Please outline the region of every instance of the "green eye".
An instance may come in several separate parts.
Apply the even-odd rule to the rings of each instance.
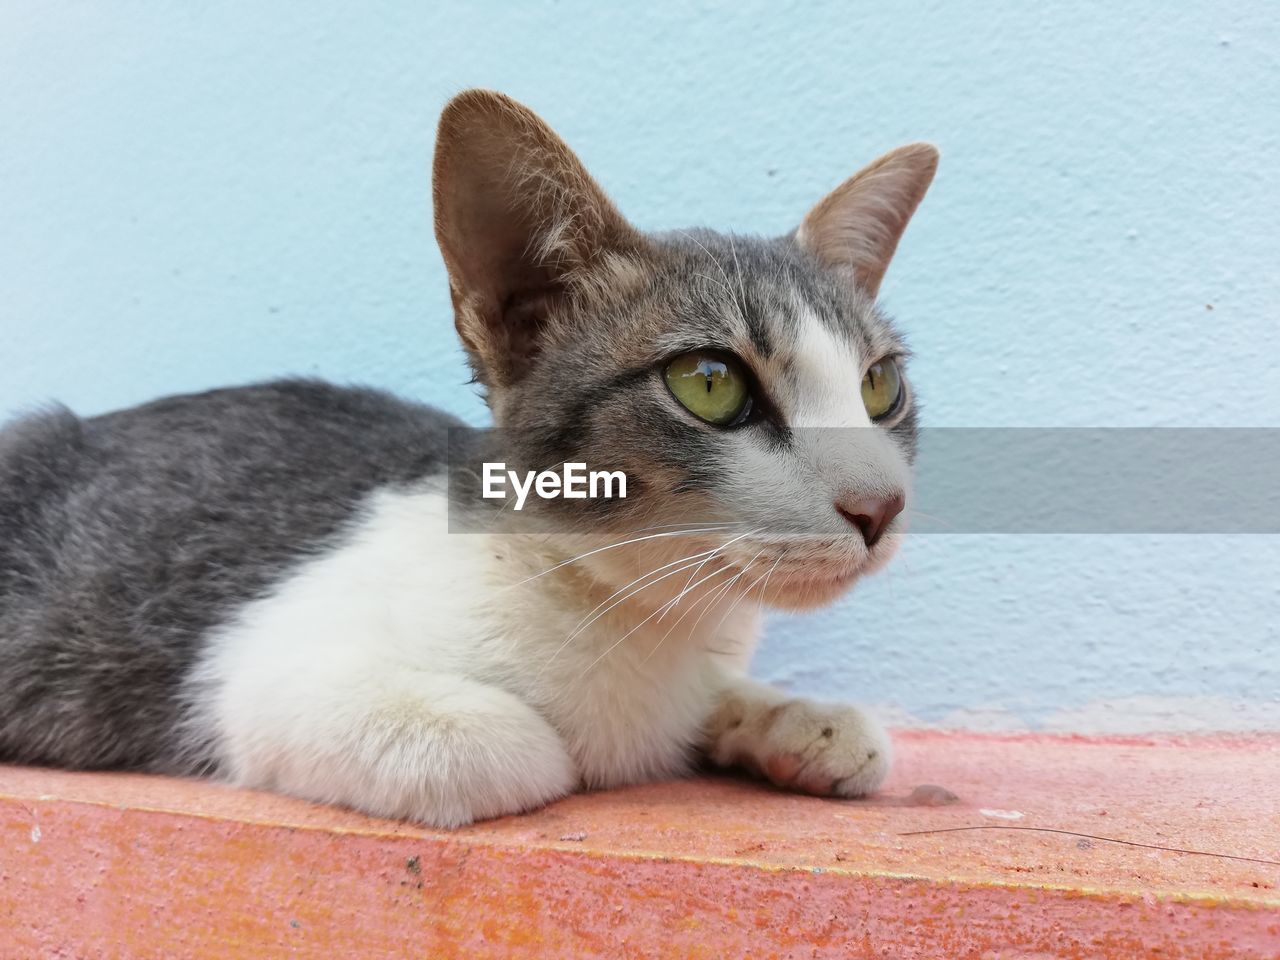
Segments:
[[[670,362],[665,371],[665,380],[673,396],[686,408],[701,419],[718,426],[727,426],[740,419],[749,407],[751,399],[747,379],[738,361],[726,355],[707,351],[693,351],[679,356]]]
[[[868,370],[862,381],[861,390],[864,405],[872,420],[879,420],[889,415],[897,409],[901,394],[901,379],[897,364],[892,358],[885,357],[873,364]]]

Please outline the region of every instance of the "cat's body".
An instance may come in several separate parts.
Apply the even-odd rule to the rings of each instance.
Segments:
[[[654,618],[613,650],[615,642],[674,592],[658,590],[573,632],[615,592],[563,562],[572,555],[537,534],[449,534],[446,455],[456,419],[381,394],[299,380],[169,399],[85,422],[60,409],[11,426],[0,449],[3,590],[0,594],[0,677],[0,759],[75,767],[124,767],[171,773],[212,772],[234,781],[367,808],[373,795],[379,812],[452,824],[525,807],[584,785],[601,787],[671,776],[687,770],[727,676],[742,673],[758,635],[759,605],[734,595],[700,606],[683,622]],[[505,788],[432,755],[385,756],[400,724],[419,721],[427,728],[462,725],[469,716],[516,786]],[[381,764],[399,772],[416,764],[424,796],[379,786]]]
[[[765,603],[799,607],[829,600],[891,555],[914,442],[913,408],[906,387],[878,419],[855,384],[902,346],[869,297],[932,173],[932,150],[887,157],[818,206],[793,239],[742,242],[706,234],[643,238],[623,223],[559,141],[525,110],[491,93],[460,96],[445,114],[437,156],[437,229],[451,274],[460,329],[502,431],[482,437],[445,415],[374,392],[295,380],[166,400],[86,421],[56,409],[0,431],[0,760],[196,774],[447,826],[530,808],[575,789],[643,781],[685,771],[700,751],[808,792],[857,795],[875,788],[888,769],[888,741],[862,712],[789,699],[744,677]],[[447,493],[461,449],[470,468],[482,458],[542,467],[572,460],[626,469],[636,488],[626,500],[592,503],[570,518],[563,503],[533,506],[550,526],[537,531]],[[679,397],[673,354],[740,376],[751,398],[726,429]]]

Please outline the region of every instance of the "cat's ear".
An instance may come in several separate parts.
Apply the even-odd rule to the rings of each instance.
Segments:
[[[549,323],[566,298],[590,283],[593,272],[613,254],[623,253],[639,244],[639,234],[625,221],[566,144],[530,110],[500,93],[471,89],[453,98],[443,110],[436,141],[433,181],[435,231],[448,271],[457,329],[481,380],[490,386],[505,386],[520,380],[538,354]]]
[[[830,193],[809,212],[795,234],[795,241],[829,266],[851,270],[855,283],[872,297],[876,295],[885,272],[908,222],[925,194],[935,174],[939,157],[937,149],[929,143],[915,143],[892,150],[867,166]]]

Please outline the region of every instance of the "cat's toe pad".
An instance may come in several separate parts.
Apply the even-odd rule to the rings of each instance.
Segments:
[[[858,797],[870,793],[882,784],[890,768],[891,755],[888,737],[879,726],[865,714],[853,707],[824,705],[798,700],[775,708],[775,715],[760,745],[758,768],[765,777],[780,787],[821,796]]]

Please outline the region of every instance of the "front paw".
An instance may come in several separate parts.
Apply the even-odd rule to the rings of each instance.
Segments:
[[[742,765],[783,788],[820,796],[859,797],[875,791],[886,779],[891,765],[890,739],[877,722],[856,707],[823,704],[797,699],[774,704],[756,711],[742,710],[724,729],[712,755],[717,762]]]

